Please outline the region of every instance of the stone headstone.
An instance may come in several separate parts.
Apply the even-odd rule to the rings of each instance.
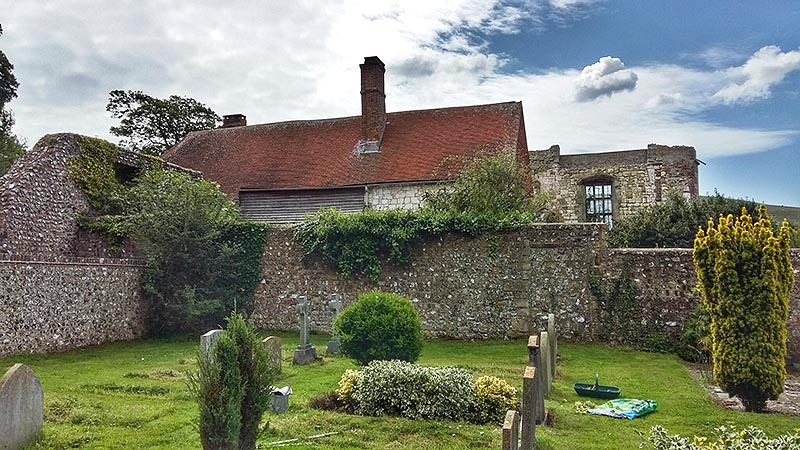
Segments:
[[[276,373],[280,373],[282,369],[282,342],[280,338],[276,336],[269,336],[261,341],[266,349],[270,357],[270,365],[275,369]]]
[[[208,359],[208,360],[213,359],[213,354],[214,348],[218,339],[224,331],[216,328],[215,330],[211,330],[204,334],[200,338],[200,352],[201,358]]]
[[[11,367],[0,380],[0,449],[7,449],[14,450],[20,448],[34,439],[41,433],[43,422],[43,391],[40,383],[34,372],[28,366],[18,363]]]
[[[308,322],[309,316],[309,308],[307,296],[293,295],[292,298],[296,299],[297,303],[296,307],[296,311],[298,315],[300,328],[300,344],[293,354],[293,365],[306,365],[317,359],[316,349],[309,342]]]
[[[551,354],[549,346],[549,337],[547,332],[543,331],[540,335],[540,354],[543,361],[541,374],[544,388],[544,394],[547,395],[550,393],[552,385],[551,366],[554,365],[554,361],[551,361]]]
[[[557,363],[557,337],[555,327],[555,318],[554,314],[548,314],[548,322],[547,329],[549,341],[549,345],[550,349],[552,366],[551,367],[551,377],[553,380],[556,376],[557,370],[556,361]]]
[[[538,424],[542,424],[545,419],[544,390],[542,379],[542,377],[536,377],[535,382],[535,397],[534,402],[536,422]],[[543,373],[542,368],[542,359],[539,344],[539,336],[529,336],[528,345],[529,363],[528,365],[536,368],[536,372],[540,374]]]
[[[519,413],[514,410],[508,410],[506,414],[502,429],[502,450],[519,450],[519,439],[520,417]]]
[[[329,308],[333,313],[332,324],[336,320],[342,308],[341,294],[334,293],[330,295]],[[327,354],[337,354],[341,352],[339,348],[340,342],[339,337],[335,335],[332,328],[331,333],[331,338],[327,345]]]
[[[523,380],[523,389],[521,418],[522,428],[522,439],[520,447],[521,450],[535,450],[535,431],[536,417],[535,409],[536,387],[535,381],[539,374],[534,367],[529,366],[525,368]]]

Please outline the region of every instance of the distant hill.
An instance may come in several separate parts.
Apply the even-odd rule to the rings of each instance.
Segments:
[[[789,220],[792,224],[796,225],[800,224],[800,207],[780,206],[767,204],[766,206],[769,214],[772,218],[776,220],[781,221],[785,218]]]

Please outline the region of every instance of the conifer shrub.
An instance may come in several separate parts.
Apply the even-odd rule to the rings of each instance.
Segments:
[[[739,397],[748,411],[762,411],[767,399],[774,399],[782,392],[784,384],[789,292],[792,286],[794,276],[789,254],[789,223],[784,221],[777,236],[773,236],[773,229],[765,208],[762,204],[759,208],[759,220],[755,222],[744,208],[739,217],[720,217],[717,224],[711,219],[706,230],[699,230],[695,240],[693,256],[703,301],[710,316],[710,330],[714,379],[721,387],[731,394]]]
[[[411,362],[417,361],[422,349],[423,339],[419,315],[409,299],[398,295],[376,291],[372,291],[359,296],[356,302],[343,310],[334,323],[334,333],[340,337],[341,352],[364,366],[374,360],[401,360]]]
[[[254,329],[240,314],[235,312],[227,319],[227,327],[216,342],[211,359],[199,354],[199,372],[189,376],[189,387],[198,401],[200,412],[199,430],[204,450],[225,449],[252,450],[256,448],[256,440],[260,432],[260,422],[271,402],[271,386],[275,373],[269,362],[270,358]]]

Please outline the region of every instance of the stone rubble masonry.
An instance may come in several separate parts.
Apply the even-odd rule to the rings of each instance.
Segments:
[[[695,148],[685,146],[666,146],[650,144],[647,149],[587,154],[561,155],[560,147],[556,145],[547,150],[529,151],[529,156],[535,189],[539,192],[549,193],[566,222],[586,222],[584,185],[601,180],[610,180],[612,185],[612,204],[615,218],[633,214],[642,208],[662,201],[674,189],[690,199],[698,195],[698,175]]]
[[[64,351],[83,346],[98,344],[109,341],[134,339],[143,335],[144,330],[145,310],[139,288],[141,267],[127,263],[119,264],[95,258],[95,263],[89,263],[87,258],[80,258],[78,262],[0,261],[0,357],[21,353],[36,353]]]
[[[441,188],[441,184],[437,183],[413,183],[411,184],[392,184],[369,186],[366,195],[366,206],[374,210],[402,209],[407,210],[417,210],[421,208],[426,193],[435,191]]]
[[[421,317],[425,336],[436,338],[483,339],[527,336],[547,327],[547,314],[554,314],[560,340],[593,340],[599,328],[596,302],[588,288],[589,275],[598,273],[607,278],[619,277],[627,267],[636,285],[637,297],[644,305],[643,321],[630,325],[666,335],[677,336],[685,319],[700,300],[694,290],[696,280],[690,249],[607,249],[604,224],[539,224],[518,231],[496,234],[498,247],[494,250],[491,236],[471,237],[452,234],[424,239],[413,247],[411,262],[407,268],[385,264],[381,278],[375,283],[358,276],[347,282],[315,254],[303,257],[302,248],[293,240],[291,229],[274,229],[269,233],[262,268],[264,278],[255,293],[255,319],[258,326],[273,329],[297,329],[298,323],[292,294],[309,295],[311,331],[328,333],[334,315],[327,306],[330,293],[341,293],[345,307],[352,304],[361,293],[376,289],[410,297]],[[790,299],[789,354],[793,360],[800,361],[800,283],[795,283]],[[792,259],[795,269],[800,268],[800,250],[792,249]]]

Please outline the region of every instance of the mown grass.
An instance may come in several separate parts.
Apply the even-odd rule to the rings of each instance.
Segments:
[[[117,343],[51,355],[22,355],[0,361],[0,371],[18,361],[30,365],[40,378],[45,392],[45,423],[43,439],[31,449],[118,449],[123,448],[200,449],[196,425],[197,407],[187,390],[184,372],[196,368],[197,339],[172,339]],[[539,450],[637,449],[642,439],[636,430],[646,433],[652,425],[661,424],[674,433],[708,435],[720,424],[757,425],[771,435],[788,432],[799,426],[797,417],[729,411],[714,404],[687,372],[679,359],[669,355],[637,352],[600,345],[559,344],[559,373],[546,406],[555,412],[554,426],[536,428]],[[307,408],[308,400],[334,389],[343,370],[357,366],[343,357],[328,357],[307,367],[291,367],[291,357],[298,340],[293,335],[281,334],[283,340],[284,370],[276,385],[291,385],[294,391],[288,413],[267,416],[269,429],[258,441],[263,449],[271,443],[296,438],[302,439],[292,448],[437,449],[501,448],[500,427],[441,421],[424,422],[393,418],[359,417]],[[524,341],[459,342],[455,341],[428,341],[419,362],[428,365],[452,365],[466,368],[478,375],[498,375],[519,388],[527,358]],[[658,400],[658,412],[630,421],[574,413],[574,402],[581,400],[572,389],[573,382],[591,382],[597,371],[602,383],[621,386],[623,396]],[[311,340],[323,354],[327,337],[314,336]],[[306,437],[325,433],[338,433],[308,442]]]

